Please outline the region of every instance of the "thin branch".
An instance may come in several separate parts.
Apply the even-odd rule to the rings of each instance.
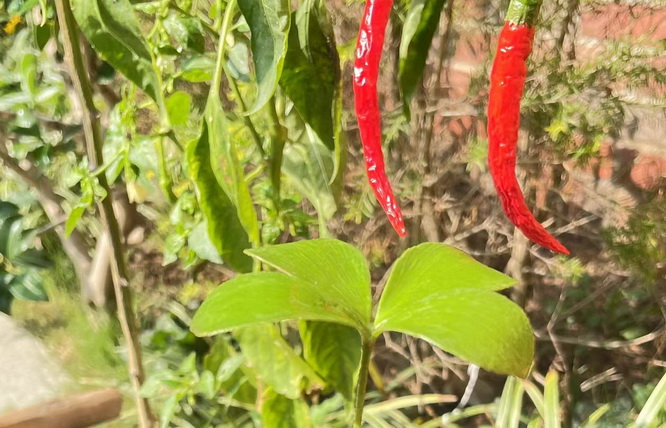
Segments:
[[[138,330],[132,304],[132,294],[129,286],[129,274],[124,252],[120,228],[113,208],[112,193],[105,174],[101,174],[98,178],[100,186],[104,189],[107,195],[100,203],[102,225],[110,234],[114,256],[111,261],[111,268],[119,321],[126,341],[130,379],[134,390],[140,426],[146,428],[152,427],[155,420],[151,412],[147,399],[141,396],[140,391],[144,378],[138,334]],[[93,169],[104,164],[101,131],[98,113],[94,105],[91,85],[80,48],[78,30],[72,12],[69,0],[55,0],[57,15],[60,26],[66,60],[70,76],[82,105],[84,132],[89,163]]]

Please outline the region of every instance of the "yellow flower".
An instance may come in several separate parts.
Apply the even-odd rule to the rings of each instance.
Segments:
[[[7,35],[11,35],[15,32],[18,25],[21,21],[22,20],[21,16],[17,15],[13,17],[5,24],[3,30]]]

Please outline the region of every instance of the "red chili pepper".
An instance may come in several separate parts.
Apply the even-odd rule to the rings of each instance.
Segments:
[[[393,2],[393,0],[367,0],[360,28],[356,50],[356,56],[354,72],[354,81],[355,107],[364,153],[367,175],[376,197],[384,210],[391,224],[400,236],[406,235],[402,214],[386,175],[381,142],[381,133],[380,116],[377,89],[377,82],[386,29]]]
[[[569,255],[569,251],[545,230],[529,210],[517,180],[515,171],[517,143],[520,119],[520,103],[523,93],[527,70],[526,61],[532,51],[532,43],[535,31],[534,26],[541,0],[511,0],[505,24],[499,36],[498,47],[491,74],[488,112],[489,168],[504,211],[509,220],[531,240],[555,252]]]

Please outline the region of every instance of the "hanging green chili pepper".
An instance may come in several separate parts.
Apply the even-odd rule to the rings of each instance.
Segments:
[[[392,6],[393,0],[367,0],[361,24],[357,43],[354,73],[354,81],[355,107],[364,153],[367,175],[376,197],[387,215],[390,222],[400,236],[405,236],[406,232],[401,212],[385,172],[385,168],[381,143],[381,130],[377,86],[380,61],[385,37],[385,32]]]
[[[534,27],[542,0],[511,0],[509,6],[504,27],[499,35],[498,47],[491,74],[488,112],[489,168],[504,211],[511,222],[531,240],[555,252],[568,255],[569,251],[545,230],[530,211],[517,181],[515,172],[517,143],[520,118],[520,103],[523,93],[527,70],[526,61],[532,49],[532,44],[535,31]]]

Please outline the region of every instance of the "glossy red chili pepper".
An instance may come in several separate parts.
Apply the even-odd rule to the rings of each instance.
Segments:
[[[498,47],[491,74],[488,110],[489,168],[504,211],[509,220],[531,240],[555,252],[568,255],[569,251],[551,235],[545,229],[530,212],[518,183],[515,172],[517,143],[520,119],[520,103],[523,93],[527,70],[526,61],[531,52],[535,30],[533,26],[541,1],[511,0],[507,19],[499,37]]]
[[[354,73],[354,83],[355,107],[364,153],[367,175],[376,197],[388,217],[389,221],[400,236],[406,235],[402,214],[386,175],[381,142],[381,132],[380,115],[377,90],[377,82],[386,29],[392,6],[393,0],[368,0],[366,4],[360,27],[356,50]]]

